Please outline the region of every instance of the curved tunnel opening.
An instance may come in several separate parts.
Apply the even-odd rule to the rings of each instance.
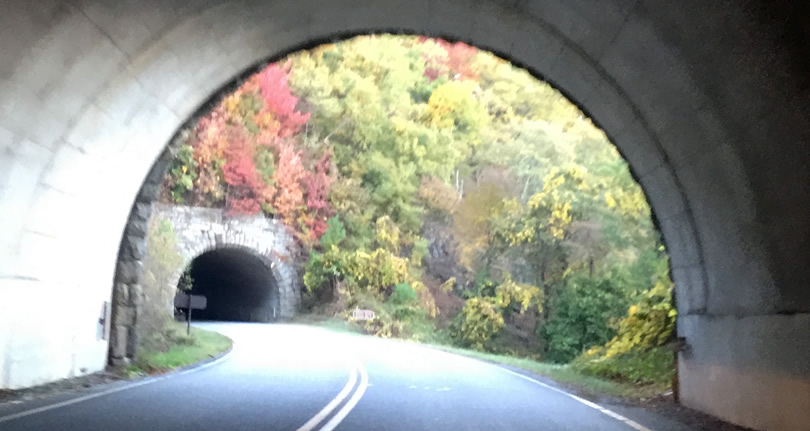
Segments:
[[[191,278],[191,295],[204,295],[207,299],[207,307],[203,310],[193,310],[192,319],[207,320],[255,322],[270,322],[276,320],[280,309],[280,299],[278,285],[269,266],[260,258],[244,250],[232,248],[223,248],[206,252],[195,258],[190,264],[189,271]]]

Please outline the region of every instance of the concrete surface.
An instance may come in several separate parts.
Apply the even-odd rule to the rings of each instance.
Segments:
[[[5,431],[66,429],[99,430],[319,430],[377,430],[381,431],[456,430],[505,431],[539,429],[551,431],[697,431],[711,428],[694,428],[644,409],[632,410],[633,419],[571,396],[552,387],[542,385],[491,364],[409,343],[332,332],[316,328],[291,325],[204,323],[203,327],[220,331],[234,339],[234,349],[224,360],[202,369],[168,377],[137,382],[128,388],[119,384],[49,401],[42,400],[12,405],[0,405],[0,426]],[[319,421],[311,419],[325,410]]]
[[[685,404],[758,429],[779,430],[805,429],[810,421],[810,350],[791,347],[807,345],[810,335],[805,324],[810,308],[810,239],[810,151],[810,96],[808,4],[797,0],[705,1],[610,0],[596,3],[583,0],[474,1],[470,0],[300,0],[295,2],[247,0],[38,1],[2,0],[0,18],[0,175],[0,387],[22,387],[101,369],[106,361],[107,342],[96,337],[101,304],[110,300],[119,246],[133,202],[151,166],[178,127],[219,88],[257,62],[317,42],[369,31],[390,30],[459,38],[520,63],[557,86],[601,125],[627,159],[649,198],[671,254],[680,312],[679,331],[694,348],[681,358],[682,399]]]

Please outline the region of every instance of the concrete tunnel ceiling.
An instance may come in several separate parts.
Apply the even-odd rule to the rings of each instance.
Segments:
[[[104,367],[106,343],[95,339],[99,307],[109,299],[119,242],[135,195],[158,155],[179,126],[222,86],[260,61],[332,38],[390,29],[466,41],[521,64],[561,89],[602,127],[625,156],[649,198],[672,258],[672,274],[677,286],[679,333],[690,341],[691,351],[680,359],[681,396],[685,404],[755,428],[789,429],[810,420],[810,333],[810,266],[805,264],[810,252],[810,155],[806,149],[810,130],[807,4],[799,1],[699,2],[536,0],[509,2],[463,0],[329,0],[271,1],[181,0],[105,2],[98,0],[29,2],[5,1],[0,19],[0,208],[4,222],[0,243],[0,327],[15,327],[14,335],[0,331],[0,386],[24,386]],[[40,312],[64,323],[51,331],[28,319],[19,303],[41,302]]]
[[[249,321],[264,322],[276,320],[280,306],[279,290],[271,270],[262,259],[244,250],[232,248],[222,248],[204,253],[193,260],[189,272],[192,278],[192,294],[203,295],[207,298],[207,308],[203,310],[193,311],[192,317],[196,319],[234,321]]]

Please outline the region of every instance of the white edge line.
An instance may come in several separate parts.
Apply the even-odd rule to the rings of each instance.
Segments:
[[[352,391],[357,381],[358,373],[358,367],[352,365],[350,369],[350,374],[349,379],[341,391],[322,409],[314,416],[303,425],[295,431],[311,431],[331,413]]]
[[[220,363],[229,358],[230,351],[220,358],[202,365],[178,372],[149,378],[100,392],[86,395],[81,397],[71,399],[57,403],[44,406],[4,416],[0,416],[0,423],[2,423],[47,411],[56,409],[79,403],[104,396],[165,380],[174,377],[193,373],[211,367]]]
[[[652,430],[638,423],[619,414],[598,405],[594,403],[539,381],[530,377],[503,367],[497,366],[501,370],[520,378],[541,386],[545,388],[573,399],[578,402],[596,410],[608,416],[624,423],[630,427],[638,431],[652,431]]]
[[[361,377],[360,383],[357,389],[347,403],[333,416],[331,420],[321,427],[319,431],[333,431],[341,422],[353,409],[363,396],[368,386],[368,375],[364,368],[359,364],[358,367]]]

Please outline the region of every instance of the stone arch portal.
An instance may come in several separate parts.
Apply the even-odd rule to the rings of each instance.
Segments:
[[[222,209],[200,208],[144,202],[133,208],[119,254],[112,301],[113,305],[109,349],[109,362],[115,364],[125,363],[136,356],[139,299],[140,267],[143,256],[149,216],[171,222],[177,241],[177,246],[183,262],[174,272],[172,286],[176,286],[183,272],[201,258],[210,257],[202,264],[217,265],[229,272],[231,280],[220,278],[220,289],[203,288],[211,296],[211,306],[219,312],[203,312],[198,316],[219,319],[253,321],[268,321],[291,318],[301,302],[293,256],[296,252],[296,244],[283,223],[260,216],[227,216]],[[230,293],[239,293],[268,301],[260,304],[238,301],[233,295],[222,295],[223,289],[231,289]],[[273,295],[262,295],[258,285],[263,277],[267,283],[265,288],[274,291]],[[222,300],[228,304],[229,310],[222,310]],[[212,253],[217,253],[221,259],[210,259]],[[208,280],[218,276],[209,274]],[[197,268],[205,274],[205,268]],[[259,274],[263,269],[267,275]],[[247,281],[248,286],[239,285]],[[253,276],[244,278],[245,273]]]
[[[99,308],[109,298],[118,251],[138,262],[139,244],[120,243],[121,232],[138,230],[147,209],[139,199],[129,226],[126,221],[142,183],[172,135],[216,90],[266,58],[336,38],[377,31],[408,32],[462,40],[512,59],[561,89],[605,130],[627,160],[648,196],[672,258],[672,274],[677,287],[680,333],[691,347],[678,358],[682,403],[756,429],[798,429],[810,422],[810,297],[808,293],[810,244],[810,176],[807,138],[810,134],[810,67],[806,54],[810,36],[806,25],[807,1],[693,2],[624,1],[356,0],[243,1],[213,0],[30,2],[10,0],[0,16],[0,144],[0,206],[3,216],[0,256],[0,328],[15,328],[0,331],[0,387],[18,388],[103,368],[109,343],[97,337]],[[120,282],[138,271],[135,263],[117,266]],[[37,302],[41,319],[30,319],[23,304]]]
[[[221,209],[198,208],[158,204],[153,204],[153,216],[170,220],[173,225],[184,264],[176,273],[173,279],[179,281],[184,269],[194,266],[194,262],[208,255],[219,253],[229,266],[239,264],[238,260],[243,259],[260,264],[272,278],[272,286],[267,287],[278,291],[278,296],[272,300],[278,304],[276,309],[257,308],[252,315],[234,314],[234,320],[265,321],[290,318],[294,316],[300,301],[300,293],[297,283],[297,276],[293,258],[296,246],[285,225],[276,220],[268,219],[260,215],[228,217]],[[250,262],[243,267],[250,271]],[[216,259],[208,259],[212,263],[216,263]],[[275,304],[261,304],[271,307]]]

